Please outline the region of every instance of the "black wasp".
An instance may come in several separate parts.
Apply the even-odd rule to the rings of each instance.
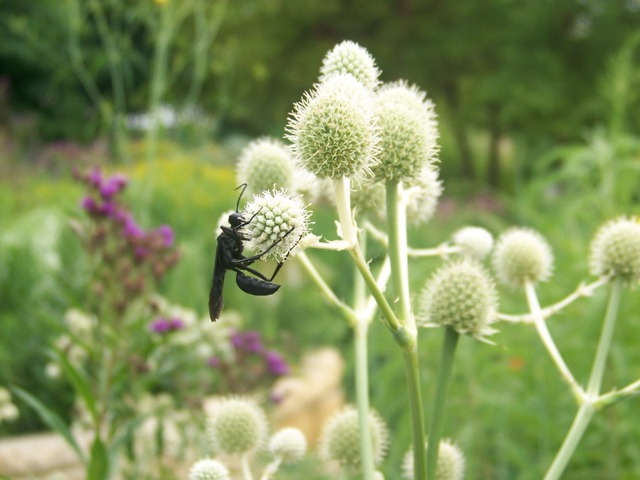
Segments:
[[[260,259],[278,244],[284,237],[277,240],[261,253],[250,257],[243,256],[243,242],[250,240],[240,231],[244,226],[248,225],[259,212],[259,211],[246,221],[238,210],[240,200],[248,184],[243,184],[238,187],[242,189],[236,205],[236,211],[230,214],[228,220],[231,227],[221,226],[222,233],[217,237],[217,243],[212,281],[209,297],[209,311],[211,320],[216,321],[220,316],[223,306],[223,288],[226,271],[230,270],[236,272],[236,283],[241,290],[251,295],[260,296],[273,295],[281,286],[272,282],[287,258],[278,263],[272,275],[268,278],[258,271],[249,266]],[[293,231],[292,227],[284,236],[288,235]],[[247,276],[244,272],[247,272],[255,276]]]

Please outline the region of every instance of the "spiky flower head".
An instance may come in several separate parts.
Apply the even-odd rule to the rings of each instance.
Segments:
[[[466,334],[477,338],[486,341],[485,337],[495,332],[491,325],[495,320],[497,309],[497,295],[494,283],[488,273],[478,262],[468,259],[450,263],[437,270],[425,286],[419,298],[419,309],[417,319],[418,326],[425,327],[436,327],[441,326],[450,327],[461,334]]]
[[[229,480],[231,479],[229,471],[225,465],[218,461],[213,459],[202,459],[195,463],[190,469],[188,479],[191,480]]]
[[[640,279],[640,224],[638,219],[621,217],[605,223],[597,232],[591,244],[590,253],[590,259],[591,273],[599,276],[612,275],[621,277],[628,285],[637,283]]]
[[[214,452],[229,454],[241,454],[254,450],[262,445],[265,441],[268,429],[266,416],[263,410],[250,400],[242,398],[230,398],[224,400],[210,417],[207,422],[207,428]]]
[[[341,74],[329,78],[324,82],[316,85],[312,91],[306,93],[302,100],[295,105],[287,126],[287,137],[292,143],[291,149],[295,158],[301,165],[319,178],[361,177],[369,175],[371,166],[375,163],[378,149],[379,135],[373,114],[372,92],[351,75]]]
[[[408,181],[417,177],[425,166],[432,164],[437,160],[439,150],[437,142],[438,136],[437,122],[433,103],[426,99],[426,95],[414,86],[410,86],[405,82],[400,81],[382,86],[376,97],[376,120],[381,130],[381,145],[382,151],[379,155],[380,162],[373,169],[376,178],[380,180],[397,180]]]
[[[375,64],[375,60],[365,48],[352,41],[347,40],[338,44],[325,55],[321,69],[320,82],[324,82],[333,76],[341,74],[351,74],[367,88],[374,90],[378,85],[380,72]]]
[[[358,411],[350,406],[331,416],[324,428],[320,440],[320,454],[327,460],[333,460],[339,462],[342,467],[357,473],[361,468],[361,460],[359,442],[359,432]],[[374,461],[375,466],[380,465],[387,451],[389,433],[386,425],[378,413],[372,410],[369,415],[370,436],[372,441]]]
[[[271,438],[269,444],[269,451],[275,458],[280,458],[284,464],[294,463],[302,459],[306,453],[307,445],[306,439],[303,433],[299,429],[291,427],[286,427],[275,433]]]
[[[463,453],[458,446],[450,441],[445,439],[439,442],[437,465],[436,466],[435,480],[462,480],[464,473],[465,461]],[[403,474],[403,478],[407,480],[414,480],[414,465],[413,450],[411,449],[405,454],[402,468]],[[425,449],[427,448],[425,443]]]
[[[281,262],[299,243],[301,239],[309,233],[309,211],[304,207],[301,196],[287,194],[284,190],[274,190],[272,191],[265,191],[258,195],[254,195],[252,201],[247,204],[242,214],[243,218],[250,222],[243,228],[243,232],[250,240],[246,243],[250,249],[258,254],[266,252],[265,257],[271,257]]]
[[[295,176],[293,160],[289,152],[281,141],[266,136],[252,141],[241,151],[237,167],[237,177],[240,183],[247,184],[247,194],[257,194],[265,190],[281,188],[292,192]]]
[[[505,285],[519,287],[528,281],[534,283],[548,279],[552,272],[554,258],[550,246],[542,235],[531,229],[519,227],[513,227],[501,234],[494,249],[492,262],[495,273],[499,281]]]
[[[494,240],[492,234],[484,228],[478,227],[468,226],[460,229],[453,234],[453,243],[461,249],[461,253],[464,255],[477,260],[482,260],[488,255],[493,247]]]

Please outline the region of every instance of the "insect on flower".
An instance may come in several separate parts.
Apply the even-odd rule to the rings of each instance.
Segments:
[[[238,210],[240,200],[248,184],[243,184],[238,187],[242,189],[236,205],[236,211],[230,214],[228,220],[231,227],[221,226],[222,233],[217,237],[217,243],[212,281],[209,297],[209,311],[211,320],[216,321],[220,316],[223,306],[223,289],[226,271],[230,270],[236,272],[236,283],[241,290],[251,295],[260,296],[273,295],[281,286],[272,282],[286,260],[286,255],[277,265],[272,275],[268,277],[250,266],[256,261],[261,259],[293,231],[294,227],[288,230],[285,235],[277,239],[267,248],[260,253],[246,258],[243,254],[244,243],[250,239],[240,230],[249,224],[259,212],[259,211],[246,221]],[[254,276],[249,276],[245,272],[249,273]]]

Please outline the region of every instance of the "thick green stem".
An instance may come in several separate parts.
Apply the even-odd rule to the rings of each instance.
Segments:
[[[419,372],[419,364],[417,350],[417,344],[414,342],[411,346],[402,350],[406,376],[412,421],[412,429],[414,465],[414,480],[426,480],[427,476],[426,471],[426,456],[425,447],[424,416],[422,406],[422,396]]]
[[[585,400],[581,405],[560,449],[543,480],[555,480],[559,479],[576,449],[595,411],[595,405],[599,398],[599,394],[607,358],[613,336],[622,290],[622,279],[618,277],[614,280],[593,366],[588,383]]]
[[[449,326],[445,328],[443,347],[441,354],[441,359],[435,397],[429,431],[429,437],[427,448],[427,479],[435,479],[439,447],[440,440],[442,436],[444,421],[444,414],[453,365],[454,356],[459,337],[459,333]],[[414,444],[414,449],[417,448]]]
[[[354,330],[356,375],[356,391],[358,414],[360,437],[360,448],[363,479],[368,480],[373,480],[375,472],[372,441],[370,432],[369,417],[370,408],[369,403],[368,361],[367,348],[368,319],[361,318],[357,323]]]

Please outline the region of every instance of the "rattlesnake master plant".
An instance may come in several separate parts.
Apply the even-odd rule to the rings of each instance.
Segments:
[[[469,227],[464,227],[455,232],[452,238],[454,244],[460,247],[462,254],[476,260],[482,260],[491,252],[494,242],[492,234],[484,228],[468,226]]]
[[[260,407],[250,400],[238,397],[226,399],[220,404],[215,412],[207,421],[207,428],[211,444],[214,452],[228,454],[243,454],[257,449],[265,443],[268,429],[266,416]]]
[[[420,296],[417,324],[423,327],[434,327],[441,326],[450,327],[460,334],[466,334],[482,340],[496,331],[490,326],[495,320],[497,309],[497,293],[493,281],[486,270],[477,262],[470,260],[464,260],[450,263],[439,269],[427,283]]]
[[[290,463],[294,463],[301,460],[305,455],[307,448],[307,442],[305,436],[299,429],[291,427],[286,427],[275,433],[270,439],[268,448],[271,455],[286,464]]]
[[[195,463],[191,468],[189,472],[188,480],[231,480],[230,471],[220,462],[213,459],[202,459]]]
[[[337,45],[325,55],[320,72],[320,83],[325,82],[331,77],[342,74],[350,74],[367,88],[373,91],[378,85],[380,72],[376,66],[374,59],[367,50],[354,42],[350,41],[344,41]]]
[[[619,276],[626,284],[631,285],[637,284],[640,279],[640,225],[637,218],[630,219],[622,217],[608,222],[598,230],[591,244],[590,261],[591,273],[598,276]]]
[[[493,254],[493,266],[498,280],[504,285],[516,287],[522,286],[526,282],[535,283],[546,280],[551,276],[553,265],[553,255],[549,245],[542,235],[531,229],[514,227],[501,234],[496,243]]]
[[[437,466],[435,476],[435,480],[462,480],[464,475],[465,465],[464,455],[458,446],[446,439],[439,442]],[[414,480],[414,473],[413,452],[411,448],[404,456],[402,467],[403,478],[406,480]]]
[[[258,194],[265,190],[282,189],[289,192],[293,192],[295,184],[295,174],[294,165],[290,154],[282,141],[267,137],[262,137],[251,142],[243,148],[240,154],[237,166],[237,176],[239,183],[247,185],[247,194]]]

